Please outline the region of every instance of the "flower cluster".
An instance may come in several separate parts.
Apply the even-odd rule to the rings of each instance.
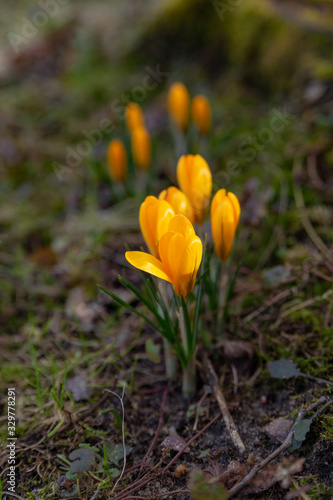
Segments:
[[[138,169],[144,171],[149,169],[151,162],[151,140],[150,135],[145,125],[145,121],[143,111],[137,103],[131,102],[126,106],[125,113],[126,126],[130,135],[131,147],[131,151],[133,162]],[[128,157],[124,143],[120,139],[116,138],[110,141],[107,151],[107,158],[110,176],[113,182],[124,182],[128,175]]]
[[[210,168],[206,160],[199,154],[184,154],[179,157],[176,169],[178,187],[171,186],[163,190],[157,197],[148,195],[140,206],[139,217],[140,230],[149,252],[139,251],[127,251],[125,255],[128,262],[138,269],[160,279],[155,287],[151,279],[147,279],[146,286],[149,293],[147,298],[129,282],[121,278],[122,283],[136,295],[154,315],[157,323],[153,323],[145,315],[126,305],[157,329],[164,336],[167,374],[171,378],[175,378],[176,365],[172,360],[176,352],[183,369],[183,394],[193,393],[195,389],[195,357],[199,320],[202,304],[202,293],[206,290],[212,310],[224,307],[227,284],[216,277],[211,281],[211,269],[225,269],[225,264],[232,252],[241,209],[236,195],[221,188],[212,198],[213,181]],[[192,121],[201,135],[208,134],[211,126],[211,109],[208,101],[204,96],[198,95],[194,97],[191,103],[188,91],[182,83],[175,83],[170,88],[168,98],[168,108],[171,119],[181,135],[185,133],[189,124],[190,107],[192,114]],[[131,136],[132,156],[137,167],[144,170],[149,167],[151,150],[149,135],[144,124],[144,117],[140,106],[132,102],[126,109],[126,125]],[[127,170],[127,160],[125,148],[121,141],[115,139],[109,144],[108,157],[112,179],[122,180]],[[216,258],[207,245],[207,236],[204,237],[204,222],[210,210],[211,232]],[[196,297],[192,295],[200,267],[201,276]],[[187,304],[195,304],[195,311],[192,319]],[[123,305],[122,301],[109,292],[112,297]],[[224,299],[216,304],[216,296]],[[172,290],[167,288],[167,283],[172,284]],[[180,329],[180,340],[178,335]]]
[[[185,85],[180,82],[176,82],[169,88],[168,101],[168,109],[170,118],[175,125],[183,132],[187,131],[189,124],[190,113],[191,115],[193,124],[196,126],[201,135],[206,135],[210,132],[211,126],[211,109],[209,101],[205,96],[200,94],[195,96],[191,102],[189,93]]]

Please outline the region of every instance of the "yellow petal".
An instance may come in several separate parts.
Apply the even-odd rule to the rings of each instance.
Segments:
[[[211,126],[211,109],[210,104],[208,100],[204,95],[198,95],[193,98],[191,107],[192,119],[194,123],[195,123],[199,130],[200,134],[205,135],[209,133]]]
[[[178,280],[180,285],[180,289],[185,299],[186,299],[193,289],[196,279],[197,273],[201,263],[202,257],[202,243],[200,239],[196,236],[191,239],[187,240],[186,244],[184,248],[178,270]]]
[[[196,222],[201,223],[205,217],[209,206],[212,188],[212,176],[208,164],[201,155],[184,155],[178,160],[177,171],[177,177],[179,186],[189,199],[193,207]]]
[[[141,205],[139,215],[140,228],[144,239],[151,254],[158,258],[158,242],[162,235],[163,234],[168,231],[169,222],[175,214],[170,204],[164,200],[158,200],[153,196],[148,196]]]
[[[112,180],[117,181],[121,181],[125,179],[127,175],[127,155],[125,147],[122,141],[118,139],[114,139],[110,141],[107,152],[107,157],[109,168],[109,172]]]
[[[211,207],[211,214],[213,214],[217,209],[224,201],[226,196],[226,189],[221,189],[217,191],[212,200]]]
[[[184,237],[181,233],[167,232],[161,239],[159,247],[161,260],[165,268],[168,269],[168,273],[172,280],[176,294],[179,295],[180,291],[179,274],[179,268],[186,242]]]
[[[174,121],[181,130],[186,131],[188,126],[189,114],[190,99],[188,91],[186,87],[183,83],[179,82],[175,82],[170,88],[168,94],[168,110],[170,118]]]
[[[129,132],[132,133],[136,127],[141,127],[145,125],[144,120],[144,116],[141,108],[140,105],[134,102],[129,102],[131,103],[128,103],[125,109],[125,115],[126,125]]]
[[[159,196],[160,200],[164,199],[164,200],[168,201],[173,208],[176,214],[180,214],[186,216],[193,224],[194,220],[194,213],[192,205],[185,193],[181,191],[177,188],[172,186],[167,189],[162,191]]]
[[[161,238],[158,246],[159,256],[162,263],[166,272],[173,282],[176,278],[174,272],[173,274],[173,269],[170,265],[168,255],[168,251],[171,238],[173,237],[175,233],[173,232],[166,232]]]
[[[237,196],[230,192],[228,193],[228,197],[232,203],[234,209],[235,215],[235,222],[236,228],[237,228],[239,221],[241,210],[241,208]]]
[[[190,236],[195,234],[195,232],[193,226],[189,220],[184,216],[179,214],[180,215],[176,215],[170,220],[168,230],[171,231],[182,234],[185,238],[186,239]]]
[[[136,251],[129,251],[125,253],[125,257],[129,263],[138,269],[153,275],[166,281],[171,282],[170,278],[166,272],[164,267],[162,263],[155,257],[147,253]]]
[[[175,214],[174,210],[168,202],[164,200],[158,200],[158,204],[157,209],[158,207],[157,220],[157,245],[163,234],[165,234],[169,229],[170,221],[174,218]]]
[[[132,130],[131,142],[131,146],[133,158],[134,162],[138,168],[142,170],[146,170],[149,168],[151,161],[151,141],[149,133],[147,129],[143,126],[137,126]]]
[[[183,155],[178,159],[177,170],[177,176],[178,184],[180,188],[190,200],[192,203],[192,200],[190,196],[191,192],[190,172],[193,161],[193,155]]]
[[[139,217],[140,228],[144,239],[148,248],[152,255],[158,256],[157,241],[156,231],[157,219],[157,199],[153,196],[148,196],[145,200],[140,206]]]
[[[228,258],[232,250],[235,233],[236,230],[234,210],[232,205],[226,196],[225,202],[221,204],[212,216],[211,220],[212,232],[215,250],[219,258],[224,261]]]

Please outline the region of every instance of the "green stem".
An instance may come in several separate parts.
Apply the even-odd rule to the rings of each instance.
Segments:
[[[196,371],[195,356],[194,354],[188,362],[185,368],[183,368],[182,389],[183,395],[187,397],[192,396],[196,391]],[[188,351],[187,335],[184,317],[184,312],[182,306],[180,306],[179,311],[179,323],[182,343],[184,348],[186,358],[188,359],[189,349]]]
[[[167,339],[163,337],[164,348],[165,358],[165,369],[167,378],[173,381],[177,379],[178,375],[178,361],[177,356],[174,349]],[[159,281],[158,287],[162,298],[171,318],[171,309],[169,299],[168,301],[167,288],[166,290],[167,283],[163,281]]]
[[[189,397],[195,394],[196,390],[196,362],[195,357],[194,355],[183,370],[182,387],[182,392],[184,396]]]
[[[166,338],[163,338],[164,347],[165,359],[165,368],[166,374],[168,379],[174,381],[177,379],[178,375],[178,362],[177,357],[173,348]]]
[[[217,333],[218,337],[222,337],[224,333],[224,327],[225,329],[224,320],[224,316],[226,303],[226,299],[228,290],[228,284],[229,280],[228,275],[228,261],[224,261],[226,262],[221,262],[220,274],[218,296],[218,312],[217,329]]]

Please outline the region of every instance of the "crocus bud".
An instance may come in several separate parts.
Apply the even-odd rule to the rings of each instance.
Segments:
[[[211,206],[211,220],[212,234],[214,242],[214,249],[221,261],[226,261],[232,251],[234,239],[240,216],[241,209],[238,199],[234,194],[230,192],[227,194],[225,189],[220,189],[213,198]]]
[[[118,139],[113,139],[109,144],[107,151],[107,157],[109,169],[110,176],[113,181],[122,181],[126,178],[127,174],[127,155],[125,147],[122,141]]]
[[[131,103],[128,103],[125,109],[125,115],[126,125],[129,132],[132,133],[136,127],[141,127],[145,126],[144,116],[141,108],[140,105],[134,102],[129,102]]]
[[[144,239],[151,254],[158,258],[159,257],[158,246],[161,236],[168,230],[169,223],[171,219],[175,214],[174,210],[168,202],[164,200],[159,200],[153,196],[148,196],[140,206],[139,217],[140,228]]]
[[[168,110],[170,118],[175,122],[180,129],[184,132],[187,130],[189,118],[190,97],[188,91],[186,87],[183,83],[177,82],[172,84],[169,90],[168,95]]]
[[[192,121],[197,127],[201,135],[206,135],[210,132],[211,126],[211,109],[210,104],[208,100],[205,96],[201,95],[196,95],[192,101],[191,107]]]
[[[193,225],[194,219],[194,212],[191,203],[185,194],[177,188],[172,186],[161,192],[159,196],[159,200],[166,200],[172,207],[175,213],[175,214],[179,214],[183,215],[189,219]]]
[[[125,256],[128,262],[138,269],[147,272],[172,284],[175,292],[178,296],[182,295],[186,299],[193,289],[202,258],[202,242],[195,233],[193,226],[187,218],[181,215],[176,215],[169,220],[167,232],[162,235],[159,244],[159,259],[147,253],[135,251],[126,252]]]
[[[134,129],[131,136],[131,146],[133,158],[135,165],[141,170],[146,170],[149,168],[151,161],[151,141],[149,133],[145,127],[141,126]]]
[[[177,175],[178,183],[180,187],[192,204],[194,212],[195,221],[200,224],[203,222],[209,207],[210,200],[212,189],[212,177],[210,169],[207,163],[201,155],[182,155],[178,161],[177,170]]]

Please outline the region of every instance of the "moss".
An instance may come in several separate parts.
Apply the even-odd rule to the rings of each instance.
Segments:
[[[327,499],[328,500],[332,497],[333,493],[333,487],[323,483],[322,481],[315,476],[310,476],[303,479],[300,479],[299,483],[301,487],[303,486],[310,485],[311,489],[306,493],[308,497],[314,500],[323,500]]]

